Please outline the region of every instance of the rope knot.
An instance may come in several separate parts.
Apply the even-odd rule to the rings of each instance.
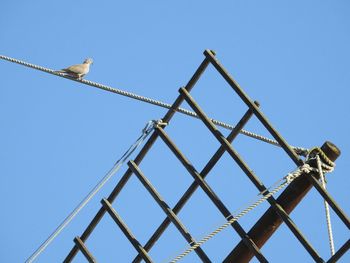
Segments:
[[[311,149],[310,149],[306,158],[306,162],[307,162],[313,166],[318,169],[319,163],[323,173],[328,173],[333,172],[333,171],[335,167],[335,163],[331,160],[328,157],[323,151],[320,147],[315,147]]]
[[[294,172],[290,173],[289,172],[285,178],[285,179],[288,184],[292,182],[292,181],[298,177],[303,173],[307,174],[314,170],[313,166],[312,168],[308,163],[306,163],[301,166],[298,167]]]
[[[163,127],[167,125],[168,123],[163,122],[162,119],[158,119],[160,120],[152,120],[148,122],[142,130],[142,133],[146,135],[150,133],[155,127],[159,126],[163,126]]]

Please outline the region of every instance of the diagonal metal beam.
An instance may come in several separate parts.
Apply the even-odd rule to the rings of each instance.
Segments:
[[[194,238],[193,238],[185,227],[181,222],[176,215],[167,204],[145,176],[144,175],[140,169],[133,161],[128,161],[128,165],[133,172],[138,178],[154,199],[166,214],[186,240],[189,244],[193,245],[197,243],[196,242]],[[211,262],[211,261],[204,251],[200,248],[195,251],[200,258],[203,262]]]
[[[124,234],[128,239],[130,242],[139,253],[142,257],[147,263],[152,263],[152,261],[150,257],[139,242],[128,228],[126,224],[125,224],[117,213],[108,201],[107,199],[102,199],[101,202],[103,206],[110,215],[115,222],[120,228]]]
[[[92,255],[85,245],[83,241],[78,237],[75,237],[74,240],[75,243],[79,249],[88,261],[90,263],[96,263],[97,261]]]
[[[232,88],[238,95],[247,106],[253,111],[256,116],[265,127],[286,152],[295,163],[298,166],[303,164],[303,162],[296,153],[278,132],[274,128],[270,123],[267,118],[253,102],[245,92],[241,88],[236,81],[232,78],[228,72],[220,63],[210,50],[205,50],[204,55],[209,59],[211,63]]]
[[[80,238],[84,242],[87,240],[107,211],[102,206],[98,211],[95,216],[84,231]],[[122,177],[107,199],[111,203],[112,203],[129,180],[132,173],[129,168]],[[141,162],[144,157],[152,146],[156,140],[158,136],[156,133],[153,133],[135,158],[135,162]],[[76,255],[78,251],[76,244],[68,254],[63,263],[68,263],[72,261]]]
[[[207,116],[204,112],[185,89],[180,88],[179,92],[183,95],[185,99],[192,109],[196,112],[203,122],[212,133],[217,140],[223,145],[225,149],[229,154],[246,174],[248,177],[258,189],[260,192],[264,191],[264,195],[268,194],[267,188],[263,185],[257,177],[230,144]],[[286,224],[292,232],[305,248],[316,262],[325,262],[318,254],[311,244],[309,243],[283,208],[277,203],[275,198],[272,196],[267,199],[267,200],[276,211]]]
[[[186,191],[177,203],[172,210],[176,214],[180,211],[193,194],[199,187],[198,183],[195,180]],[[221,145],[212,157],[205,166],[200,173],[200,176],[204,179],[209,173],[219,160],[225,152],[225,148]],[[150,250],[169,225],[171,221],[167,216],[145,245],[144,248],[148,251]],[[238,232],[241,237],[243,241],[256,256],[260,262],[268,262],[261,252],[250,238],[245,232],[242,227],[241,230]],[[231,142],[235,139],[241,130],[249,120],[253,113],[249,108],[240,120],[235,127],[230,133],[227,138],[228,141]],[[133,261],[133,263],[138,263],[142,258],[138,255]],[[259,106],[259,102],[253,102],[258,106]],[[237,228],[241,227],[237,221]]]
[[[307,177],[307,178],[313,185],[316,189],[327,202],[332,208],[333,210],[347,227],[349,230],[350,228],[350,221],[348,217],[328,192],[326,189],[324,189],[320,183],[315,176],[315,175],[311,174],[313,175]]]
[[[336,263],[350,248],[350,239],[348,239],[336,253],[326,262],[328,263]]]
[[[196,170],[192,164],[190,162],[181,152],[162,128],[158,127],[156,131],[160,136],[165,143],[175,155],[182,164],[194,179],[208,196],[210,199],[219,209],[223,213],[225,217],[227,217],[232,216],[230,212],[223,203],[220,199],[206,182],[200,175]]]
[[[158,127],[157,126],[156,131],[167,145],[194,179],[207,195],[209,198],[224,216],[226,220],[231,220],[232,215],[228,209],[206,182],[200,175],[190,162],[181,152],[164,131],[162,128]],[[236,231],[247,241],[248,237],[246,233],[236,220],[231,224]],[[264,262],[266,262],[264,257],[260,257],[261,252],[257,252],[257,257]],[[255,250],[257,246],[253,245]]]
[[[185,99],[190,106],[197,114],[205,125],[228,153],[236,162],[239,166],[246,174],[253,183],[258,189],[261,192],[266,190],[266,188],[256,175],[253,173],[246,163],[242,160],[237,152],[233,149],[231,145],[226,139],[223,135],[216,127],[199,106],[192,97],[184,88],[180,88],[179,91],[180,93]]]

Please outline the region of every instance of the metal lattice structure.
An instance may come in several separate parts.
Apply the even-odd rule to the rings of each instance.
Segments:
[[[269,193],[262,181],[251,170],[231,144],[252,116],[254,115],[274,138],[297,167],[301,166],[304,162],[293,149],[273,127],[261,111],[257,102],[252,101],[232,78],[216,58],[214,51],[206,50],[204,54],[205,58],[196,71],[186,86],[179,90],[179,95],[162,120],[165,124],[170,121],[182,103],[186,101],[221,145],[201,171],[197,170],[175,144],[165,131],[165,127],[161,125],[156,126],[153,133],[133,161],[129,161],[127,170],[109,196],[101,201],[102,206],[81,236],[74,239],[75,245],[63,262],[71,262],[80,250],[89,262],[97,262],[89,251],[85,242],[106,213],[113,219],[134,247],[138,253],[133,262],[139,262],[143,260],[147,262],[153,262],[148,252],[172,222],[188,243],[195,244],[194,239],[181,222],[177,215],[196,190],[200,187],[213,203],[225,219],[230,219],[231,214],[229,210],[204,179],[207,176],[226,151],[235,163],[236,162],[256,188],[265,195]],[[345,214],[319,182],[316,174],[312,173],[295,181],[276,199],[272,196],[267,199],[270,207],[249,233],[245,231],[238,221],[234,221],[231,226],[238,234],[242,240],[224,261],[227,262],[248,262],[253,255],[261,262],[268,262],[260,249],[267,239],[268,235],[261,240],[259,236],[259,226],[274,222],[284,222],[310,255],[315,262],[336,262],[350,247],[350,239],[345,242],[332,257],[327,260],[323,259],[306,238],[289,216],[289,214],[296,205],[288,205],[286,200],[292,196],[301,199],[312,186],[321,194],[344,224],[350,229],[350,222]],[[248,108],[246,112],[229,135],[225,137],[191,96],[190,92],[209,64],[213,66],[245,104]],[[119,193],[126,185],[128,181],[134,174],[165,213],[166,217],[145,245],[141,245],[127,225],[112,206]],[[148,179],[139,166],[143,159],[157,139],[161,139],[191,175],[194,181],[173,208],[170,208]],[[325,153],[328,148],[328,157],[334,161],[340,153],[336,151],[335,146],[329,143],[325,147]],[[194,251],[202,262],[212,262],[203,248],[199,247]]]

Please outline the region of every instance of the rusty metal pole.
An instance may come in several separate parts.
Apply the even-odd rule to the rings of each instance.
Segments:
[[[249,236],[260,249],[273,234],[283,222],[281,218],[271,206],[256,223],[248,233]],[[281,194],[277,199],[277,203],[289,214],[290,214],[312,187],[312,183],[306,177],[302,175],[291,183]],[[242,263],[249,262],[254,255],[248,247],[241,241],[230,253],[223,262],[226,263]],[[327,156],[329,158],[334,162],[339,157],[340,151],[332,142],[325,142],[321,148]]]

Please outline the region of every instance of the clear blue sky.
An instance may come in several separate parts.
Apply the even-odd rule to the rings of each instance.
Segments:
[[[58,69],[81,62],[88,56],[95,60],[87,79],[172,103],[178,94],[178,87],[185,85],[203,58],[202,51],[207,48],[215,50],[219,59],[250,96],[261,103],[261,109],[290,144],[308,148],[322,145],[325,140],[333,141],[342,151],[335,172],[328,176],[328,190],[348,215],[350,211],[349,192],[350,144],[349,107],[350,67],[350,4],[346,1],[170,1],[60,1],[53,4],[48,1],[15,1],[3,0],[0,5],[2,12],[0,19],[0,53],[53,69]],[[0,161],[0,198],[2,212],[0,218],[0,262],[22,262],[37,248],[134,141],[148,120],[162,118],[166,110],[4,61],[0,61]],[[132,178],[113,205],[141,242],[145,243],[152,232],[164,218],[164,214],[137,180]],[[171,207],[193,180],[167,149],[161,141],[157,142],[141,167]],[[210,67],[193,91],[193,95],[211,117],[233,124],[241,117],[246,108],[213,69]],[[279,148],[240,136],[233,145],[268,187],[296,167]],[[200,122],[177,114],[166,130],[199,171],[219,145]],[[208,178],[208,182],[232,211],[252,200],[258,192],[226,154]],[[88,241],[87,246],[100,262],[130,262],[136,253],[112,219],[106,216]],[[325,259],[330,258],[322,198],[313,189],[291,216],[308,239]],[[36,262],[61,262],[72,246],[74,237],[81,234],[99,208],[101,198],[107,196],[125,170],[125,166],[117,175],[91,202],[39,258]],[[225,221],[202,191],[198,191],[179,216],[197,240]],[[288,229],[283,225],[262,251],[271,262],[312,262],[311,258]],[[186,248],[186,242],[172,225],[150,253],[155,262],[165,262]],[[203,246],[213,262],[221,262],[239,240],[233,229],[228,229]],[[332,212],[336,249],[349,238],[349,231]],[[265,204],[239,221],[247,231],[268,206]],[[268,135],[254,118],[246,129]],[[182,262],[198,262],[196,254],[192,253]],[[74,262],[86,262],[80,254]],[[341,262],[350,262],[349,252]]]

